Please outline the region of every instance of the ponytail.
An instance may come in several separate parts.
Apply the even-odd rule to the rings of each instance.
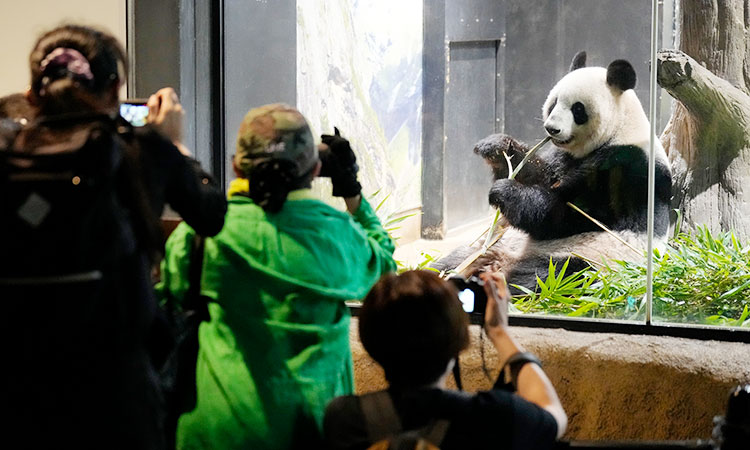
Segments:
[[[249,197],[266,212],[275,213],[280,211],[291,191],[304,188],[309,188],[314,177],[314,170],[316,166],[301,175],[297,175],[298,168],[295,162],[285,159],[277,158],[254,164],[247,175],[249,186]]]
[[[280,211],[287,198],[288,193],[297,187],[299,181],[295,176],[296,170],[296,166],[294,162],[282,159],[272,159],[257,164],[252,167],[248,175],[249,181],[249,195],[253,202],[263,208],[265,212],[275,213]]]

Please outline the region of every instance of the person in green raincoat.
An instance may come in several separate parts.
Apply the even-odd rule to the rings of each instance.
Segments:
[[[365,198],[360,195],[356,159],[347,141],[337,134],[322,136],[325,150],[318,151],[305,118],[289,105],[271,104],[250,110],[241,124],[233,164],[237,178],[230,185],[228,207],[224,228],[216,237],[206,239],[200,292],[209,299],[210,320],[201,324],[199,331],[199,351],[196,372],[197,398],[196,409],[179,417],[176,446],[180,449],[268,449],[315,448],[320,445],[323,414],[330,399],[354,392],[353,371],[349,342],[350,313],[344,301],[363,298],[382,274],[395,270],[394,245]],[[179,302],[187,291],[189,257],[195,232],[184,223],[178,226],[168,239],[159,292]],[[308,187],[315,176],[328,176],[332,180],[333,194],[344,198],[349,213],[338,210],[315,198]]]

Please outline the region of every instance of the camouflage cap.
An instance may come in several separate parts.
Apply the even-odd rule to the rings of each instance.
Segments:
[[[258,163],[272,159],[284,159],[294,162],[297,168],[296,175],[300,176],[311,170],[318,160],[318,151],[314,143],[312,134],[306,120],[302,114],[294,108],[285,104],[278,103],[266,105],[252,109],[246,114],[239,128],[236,151],[234,158],[235,165],[244,173],[248,173],[250,169]]]

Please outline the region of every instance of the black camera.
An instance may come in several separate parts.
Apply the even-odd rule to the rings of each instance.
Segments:
[[[458,291],[458,296],[463,308],[469,315],[471,322],[477,324],[483,324],[487,301],[487,296],[484,287],[484,283],[480,278],[473,276],[467,279],[461,276],[453,276],[448,278],[448,281],[452,282]]]

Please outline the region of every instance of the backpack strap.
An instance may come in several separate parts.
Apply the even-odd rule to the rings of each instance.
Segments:
[[[439,448],[450,426],[450,420],[435,420],[425,428],[422,434],[424,438]]]
[[[369,442],[374,443],[390,436],[396,435],[402,431],[402,425],[390,395],[386,389],[360,396],[360,407],[364,416]],[[418,435],[438,448],[445,437],[450,426],[450,420],[432,420],[427,426],[418,431]]]
[[[359,396],[360,402],[360,407],[363,413],[368,436],[370,442],[375,442],[385,438],[390,435],[398,433],[402,430],[402,425],[390,395],[387,390],[383,390]]]

